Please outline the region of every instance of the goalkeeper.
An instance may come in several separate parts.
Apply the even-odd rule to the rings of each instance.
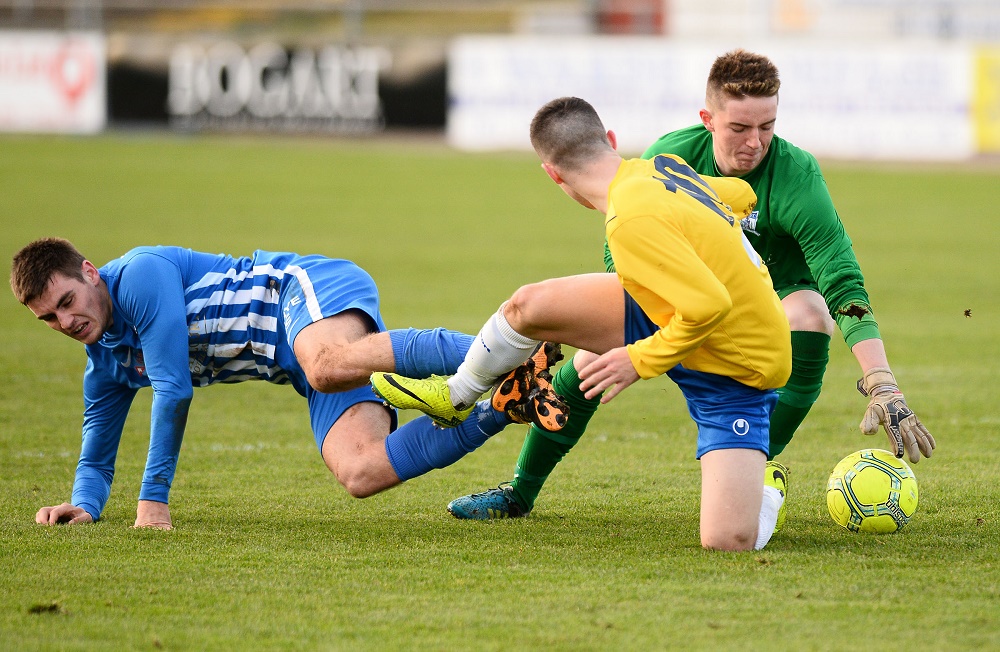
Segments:
[[[767,265],[792,331],[792,372],[771,417],[769,461],[782,452],[820,394],[835,323],[860,365],[863,376],[857,388],[871,399],[860,426],[865,434],[875,434],[881,424],[887,430],[891,450],[900,458],[905,453],[913,463],[931,455],[936,443],[907,405],[891,371],[852,244],[841,223],[816,160],[811,154],[774,135],[780,82],[778,70],[767,57],[737,49],[715,59],[707,82],[706,107],[700,111],[701,124],[668,133],[648,148],[643,159],[666,153],[679,155],[700,175],[742,177],[753,189],[759,199],[754,211],[741,221],[746,236]],[[580,350],[572,362],[562,366],[554,377],[554,391],[565,397],[571,409],[567,425],[556,434],[532,427],[526,438],[510,485],[458,498],[447,507],[458,518],[475,519],[527,516],[549,474],[582,436],[601,399],[584,397],[577,373],[596,357]],[[788,472],[779,464],[771,460],[765,473]],[[606,245],[605,262],[609,272],[615,267]]]

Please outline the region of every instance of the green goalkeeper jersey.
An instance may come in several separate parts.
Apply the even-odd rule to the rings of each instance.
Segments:
[[[776,136],[759,166],[741,178],[753,188],[758,200],[754,210],[742,220],[742,227],[749,241],[766,263],[776,291],[781,299],[797,290],[812,289],[822,294],[849,347],[863,340],[880,337],[877,325],[872,315],[863,277],[849,238],[837,213],[816,159],[809,153]],[[681,157],[700,175],[721,176],[714,159],[712,135],[703,125],[699,124],[666,134],[650,146],[642,156],[647,159],[666,152]],[[605,246],[605,261],[609,272],[615,269],[609,249]]]

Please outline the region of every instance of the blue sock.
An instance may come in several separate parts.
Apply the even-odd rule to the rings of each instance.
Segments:
[[[465,421],[457,427],[444,429],[435,427],[430,417],[423,416],[406,424],[390,434],[384,441],[389,460],[398,477],[403,481],[422,475],[433,469],[449,466],[467,454],[483,445],[489,437],[499,432],[510,423],[502,412],[494,410],[488,400],[479,402]]]
[[[389,331],[397,373],[403,376],[413,378],[426,378],[432,375],[451,375],[456,372],[475,338],[474,336],[442,328],[428,329],[410,329],[395,329]]]

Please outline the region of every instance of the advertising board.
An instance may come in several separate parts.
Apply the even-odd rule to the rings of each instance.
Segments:
[[[738,45],[636,37],[534,37],[468,36],[455,40],[449,54],[447,136],[453,146],[466,150],[529,149],[528,126],[535,111],[549,99],[572,94],[592,102],[608,128],[616,132],[622,152],[638,153],[664,133],[699,122],[698,111],[704,106],[705,84],[713,59]],[[951,160],[967,158],[977,151],[970,110],[975,85],[972,48],[961,44],[919,43],[878,44],[802,43],[783,41],[772,44],[739,44],[770,57],[779,69],[782,81],[777,133],[820,157],[897,160]]]
[[[106,123],[106,49],[104,37],[99,33],[26,31],[0,31],[0,131],[12,132],[61,133],[89,134],[101,131]]]

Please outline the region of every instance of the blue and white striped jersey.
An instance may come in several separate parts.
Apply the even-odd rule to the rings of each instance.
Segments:
[[[139,388],[153,386],[153,398],[149,455],[139,499],[166,502],[176,466],[193,387],[258,379],[276,383],[291,383],[305,396],[306,382],[292,350],[287,333],[294,334],[307,324],[352,307],[360,307],[377,318],[377,293],[369,277],[352,262],[315,256],[259,251],[248,257],[201,253],[180,247],[139,247],[99,269],[111,295],[113,324],[98,342],[87,346],[88,363],[84,378],[85,405],[82,448],[73,495],[73,503],[86,509],[97,520],[110,493],[115,458],[122,431],[134,394]],[[320,277],[325,292],[337,294],[320,302],[313,282]]]

